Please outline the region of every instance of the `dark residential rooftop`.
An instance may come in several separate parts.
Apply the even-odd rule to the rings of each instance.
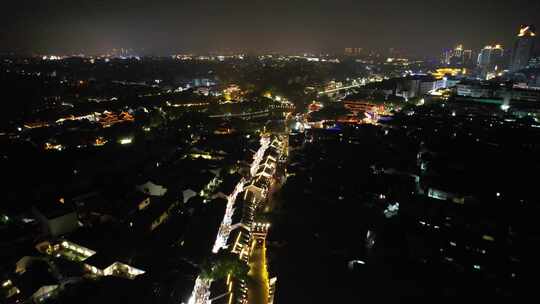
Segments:
[[[47,219],[51,219],[75,212],[75,210],[72,205],[69,201],[64,201],[63,204],[60,200],[56,202],[51,201],[47,200],[34,205],[34,208],[40,213],[44,215]]]

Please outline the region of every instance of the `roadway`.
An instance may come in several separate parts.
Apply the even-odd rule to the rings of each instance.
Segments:
[[[350,85],[337,88],[327,90],[318,92],[318,95],[329,94],[327,93],[337,92],[343,90],[360,87],[366,85],[364,84],[356,84],[354,85]]]
[[[269,294],[269,282],[266,257],[266,246],[264,240],[254,240],[252,244],[253,249],[249,261],[250,270],[248,274],[247,287],[248,285],[248,304],[268,304]]]

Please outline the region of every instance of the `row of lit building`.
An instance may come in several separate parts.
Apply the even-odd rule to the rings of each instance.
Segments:
[[[488,45],[481,49],[475,58],[471,49],[465,49],[461,43],[454,48],[443,53],[442,59],[442,63],[452,66],[475,65],[480,69],[487,70],[484,74],[488,72],[507,70],[507,67],[504,59],[506,54],[504,47],[500,44]],[[514,44],[510,54],[510,62],[508,68],[509,71],[518,71],[528,67],[534,56],[535,45],[536,41],[536,34],[534,26],[530,25],[522,25],[519,30]]]

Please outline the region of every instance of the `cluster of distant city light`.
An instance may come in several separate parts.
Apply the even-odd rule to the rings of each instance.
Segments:
[[[65,59],[63,58],[65,57],[53,55],[48,55],[50,56],[43,56],[42,59],[45,60],[53,61]]]

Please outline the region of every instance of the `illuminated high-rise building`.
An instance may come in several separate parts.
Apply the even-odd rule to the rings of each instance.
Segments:
[[[478,66],[483,67],[487,67],[489,64],[492,46],[488,46],[485,46],[480,52],[478,56],[478,61],[477,59]]]
[[[504,56],[504,51],[503,47],[499,44],[493,46],[491,53],[491,57],[496,58],[498,58]]]
[[[455,66],[460,66],[467,63],[471,61],[472,57],[472,50],[465,50],[462,44],[458,44],[455,48],[450,50],[446,50],[443,54],[442,61],[445,64]]]
[[[459,45],[458,44],[454,50],[454,56],[457,57],[462,57],[463,53],[463,46],[464,45],[460,44]]]
[[[520,29],[514,47],[511,60],[511,70],[516,71],[524,68],[528,66],[529,61],[533,56],[533,51],[534,51],[536,35],[534,26],[530,25],[523,25]]]
[[[451,60],[453,54],[453,50],[445,50],[442,55],[442,56],[441,60],[443,64],[450,64],[450,60]]]
[[[363,51],[363,48],[355,47],[348,47],[344,49],[344,51],[345,55],[350,56],[357,56],[362,55]]]
[[[463,59],[464,63],[468,63],[472,61],[472,50],[463,50]]]
[[[504,59],[504,49],[501,44],[496,44],[498,45],[493,46],[490,57],[490,64],[489,62],[490,67],[499,70],[503,69]]]
[[[489,45],[483,48],[480,52],[478,56],[478,66],[483,68],[490,69],[495,68],[496,66],[500,69],[502,64],[504,53],[504,49],[499,43],[493,46]]]

